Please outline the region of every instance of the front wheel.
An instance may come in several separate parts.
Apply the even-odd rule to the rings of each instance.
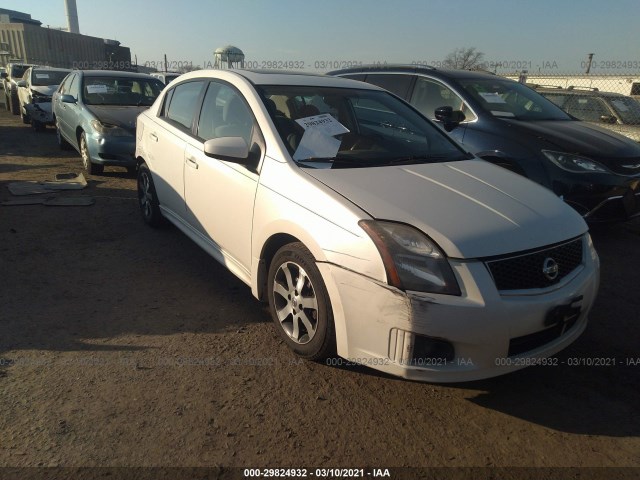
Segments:
[[[270,311],[277,330],[288,346],[298,355],[309,360],[320,360],[335,355],[335,329],[330,299],[321,275],[314,258],[307,248],[301,243],[293,243],[284,246],[277,252],[270,266],[268,276],[268,294]]]
[[[92,163],[89,152],[85,132],[82,132],[80,138],[80,151],[84,167],[88,174],[99,174],[103,172],[103,165],[96,164]]]

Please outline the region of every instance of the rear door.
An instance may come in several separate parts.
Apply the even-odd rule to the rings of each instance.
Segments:
[[[164,98],[164,102],[157,117],[145,124],[142,133],[142,139],[147,157],[150,164],[154,182],[160,205],[164,212],[186,223],[188,218],[184,198],[184,183],[185,149],[192,137],[193,126],[201,101],[202,90],[206,83],[204,80],[195,80],[182,83],[169,90]]]

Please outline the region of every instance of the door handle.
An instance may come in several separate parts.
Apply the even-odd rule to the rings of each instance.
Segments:
[[[187,164],[191,167],[195,169],[198,169],[198,164],[195,158],[191,157],[192,156],[187,156],[186,159]]]
[[[150,136],[155,142],[158,142],[158,138],[156,134],[154,133],[150,133],[149,137]]]

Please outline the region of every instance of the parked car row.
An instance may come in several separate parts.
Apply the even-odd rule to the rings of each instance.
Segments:
[[[391,374],[419,380],[450,382],[490,377],[538,363],[570,344],[582,333],[598,289],[600,264],[583,219],[553,192],[513,172],[477,158],[403,100],[374,85],[331,76],[212,70],[187,73],[166,87],[153,105],[137,117],[138,200],[144,221],[154,227],[168,220],[249,286],[255,297],[268,303],[275,326],[286,345],[303,358],[320,359],[335,355]],[[459,122],[466,106],[452,98],[452,104],[431,103],[449,129]],[[502,104],[492,82],[482,91],[488,102]],[[478,100],[468,104],[468,114],[481,115]]]
[[[61,149],[73,148],[79,152],[86,171],[91,174],[100,174],[106,165],[111,165],[124,167],[131,172],[135,171],[136,163],[134,155],[136,116],[151,105],[164,87],[161,81],[149,75],[137,73],[117,71],[91,70],[83,71],[79,70],[69,73],[53,96],[53,111],[58,144]]]
[[[272,319],[285,344],[303,358],[320,359],[335,355],[396,375],[419,380],[450,382],[486,378],[538,363],[572,343],[583,332],[599,286],[599,263],[585,220],[627,219],[639,213],[640,145],[606,130],[577,120],[525,85],[488,74],[395,66],[338,71],[328,76],[243,71],[203,70],[182,75],[167,86],[151,75],[101,71],[72,71],[53,94],[53,113],[60,147],[78,149],[88,173],[99,173],[106,164],[136,170],[139,205],[143,220],[153,227],[171,222],[250,287],[255,297],[268,303]]]
[[[579,121],[532,89],[521,84],[489,73],[438,69],[427,67],[399,66],[360,67],[331,72],[329,74],[363,81],[383,87],[410,103],[425,116],[439,123],[456,140],[475,155],[526,177],[548,188],[574,208],[590,222],[625,220],[640,214],[640,144],[594,124]]]
[[[617,93],[600,91],[596,88],[590,88],[570,87],[566,89],[558,87],[546,87],[538,85],[532,85],[538,92],[556,104],[569,114],[580,120],[593,123],[623,135],[635,141],[640,143],[640,102],[634,98]]]

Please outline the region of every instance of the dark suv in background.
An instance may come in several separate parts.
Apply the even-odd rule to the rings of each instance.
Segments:
[[[388,65],[353,68],[329,72],[329,74],[372,83],[388,90],[407,101],[426,117],[435,121],[457,141],[478,157],[511,170],[549,188],[591,222],[625,220],[640,214],[640,145],[627,138],[595,125],[577,120],[563,111],[556,105],[525,85],[485,72],[457,70],[442,70],[430,67]]]
[[[0,72],[2,80],[5,98],[5,108],[15,115],[20,113],[17,82],[21,80],[26,70],[34,65],[30,64],[16,63],[9,63],[6,66],[4,71]]]
[[[571,86],[566,89],[559,87],[548,87],[536,85],[528,85],[561,108],[566,112],[580,120],[590,122],[623,135],[635,141],[640,143],[640,102],[634,98],[617,93]]]

